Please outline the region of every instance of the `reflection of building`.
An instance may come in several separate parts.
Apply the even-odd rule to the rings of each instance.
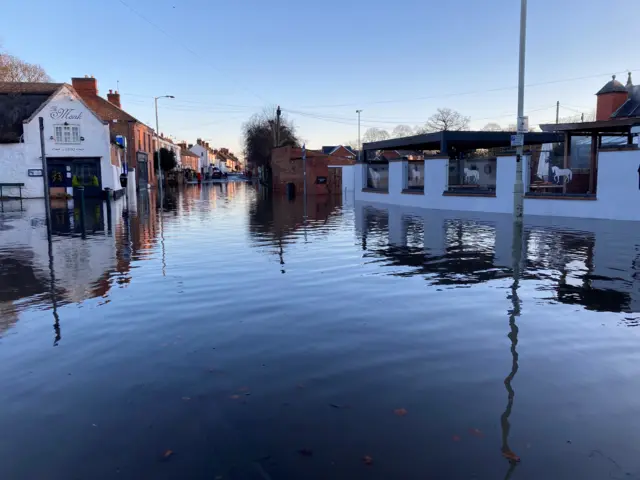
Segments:
[[[512,215],[467,213],[462,218],[459,213],[356,202],[356,228],[365,249],[387,260],[390,265],[410,267],[412,275],[422,275],[429,283],[439,285],[480,283],[511,276],[513,244],[513,219]],[[581,305],[592,310],[618,312],[640,312],[640,253],[636,252],[635,239],[640,238],[640,223],[598,220],[566,219],[561,229],[549,219],[539,217],[525,223],[524,238],[524,279],[544,280],[559,302]],[[410,274],[404,269],[402,275]]]
[[[79,210],[65,201],[52,202],[52,237],[50,258],[43,201],[34,200],[24,201],[22,209],[0,218],[0,263],[4,266],[0,271],[0,285],[11,285],[11,288],[0,288],[0,333],[17,321],[22,310],[34,305],[55,306],[54,310],[63,305],[106,295],[113,286],[128,283],[131,262],[146,258],[157,241],[157,234],[155,208],[151,209],[148,192],[142,192],[135,202],[130,199],[128,216],[124,214],[126,201],[124,197],[112,202],[87,202],[85,214],[86,238],[81,238]]]

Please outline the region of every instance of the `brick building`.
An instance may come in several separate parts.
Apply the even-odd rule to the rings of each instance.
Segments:
[[[314,195],[337,194],[342,192],[342,169],[330,167],[334,166],[355,165],[355,159],[326,154],[321,151],[306,150],[306,168],[307,190],[308,195]],[[297,194],[301,194],[304,190],[304,167],[302,157],[302,149],[288,146],[273,149],[271,163],[274,192],[285,192],[288,183],[294,183]]]
[[[97,81],[93,76],[71,78],[73,87],[90,109],[102,120],[108,123],[112,140],[117,135],[123,135],[127,140],[127,160],[131,182],[135,180],[137,189],[145,189],[149,186],[155,187],[156,183],[153,165],[153,141],[154,131],[121,108],[120,95],[117,91],[108,90],[107,100],[99,96]]]

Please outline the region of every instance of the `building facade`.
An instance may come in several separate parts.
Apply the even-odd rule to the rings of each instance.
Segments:
[[[22,196],[29,198],[44,197],[43,175],[48,183],[52,195],[71,195],[75,186],[84,186],[95,195],[102,195],[105,188],[118,192],[121,188],[119,179],[122,169],[117,156],[112,155],[109,125],[95,114],[76,91],[69,84],[35,83],[0,83],[0,109],[4,118],[0,123],[0,183],[23,183]],[[45,173],[42,168],[39,117],[43,119],[44,147],[49,169]],[[4,195],[17,196],[20,192],[4,189]]]
[[[127,139],[127,154],[126,152],[129,184],[134,185],[139,189],[144,189],[156,186],[156,178],[153,166],[153,156],[154,148],[153,141],[154,131],[149,127],[122,109],[119,92],[110,90],[106,99],[99,96],[97,80],[93,77],[86,76],[72,78],[72,84],[74,88],[91,110],[103,121],[107,122],[112,140],[119,134]]]

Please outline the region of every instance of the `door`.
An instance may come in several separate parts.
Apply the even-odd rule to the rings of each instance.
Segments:
[[[138,152],[137,155],[137,165],[136,174],[138,185],[138,189],[147,189],[149,182],[148,157],[146,153]]]
[[[329,168],[328,171],[329,172],[327,184],[327,189],[330,194],[340,195],[342,192],[342,170],[341,166],[336,168]]]

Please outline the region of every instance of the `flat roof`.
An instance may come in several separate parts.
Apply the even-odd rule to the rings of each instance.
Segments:
[[[630,132],[631,126],[640,125],[640,117],[632,117],[630,118],[618,118],[601,121],[558,124],[543,124],[539,127],[545,132],[565,132],[573,134],[588,133],[589,135],[600,132],[626,134]]]
[[[445,153],[454,148],[459,151],[478,149],[485,149],[511,146],[511,136],[517,132],[460,131],[443,131],[367,143],[363,143],[363,150],[431,150]],[[564,135],[554,132],[530,132],[524,134],[524,145],[535,145],[549,143],[559,143],[564,141]]]

